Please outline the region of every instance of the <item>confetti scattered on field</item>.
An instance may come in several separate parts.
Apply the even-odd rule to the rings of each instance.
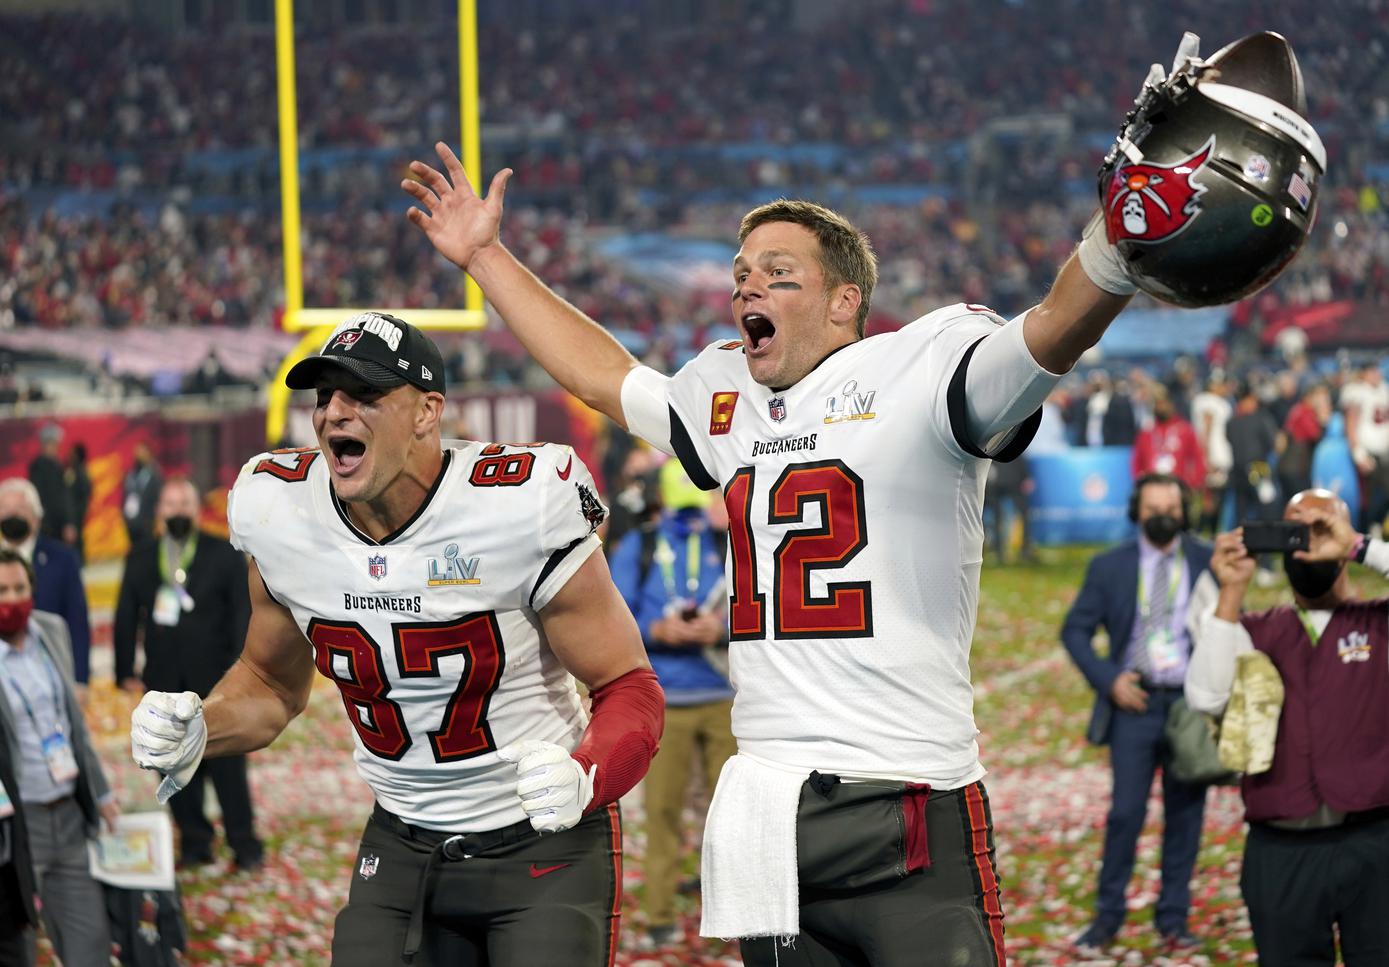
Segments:
[[[1244,833],[1237,789],[1214,789],[1208,801],[1203,844],[1193,885],[1192,930],[1204,941],[1201,950],[1178,958],[1163,956],[1151,917],[1158,886],[1162,798],[1153,796],[1130,891],[1130,919],[1108,956],[1086,960],[1071,953],[1071,939],[1089,922],[1109,794],[1108,754],[1083,743],[1092,695],[1058,644],[1057,631],[1082,577],[1084,551],[1052,552],[1045,566],[986,568],[972,661],[978,690],[976,712],[997,833],[998,865],[1004,892],[1009,963],[1019,967],[1138,965],[1211,967],[1256,963],[1238,884]],[[273,747],[253,756],[251,773],[259,828],[269,847],[266,867],[254,875],[235,874],[225,850],[215,865],[179,874],[190,938],[188,965],[326,965],[335,916],[345,899],[359,835],[372,799],[351,763],[351,737],[336,694],[325,683],[316,689],[309,708]],[[691,854],[686,866],[688,883],[679,896],[682,935],[674,948],[640,953],[643,833],[639,792],[625,804],[626,853],[622,967],[707,967],[740,963],[735,945],[699,939],[695,858],[696,816],[690,814]],[[98,683],[90,694],[90,719],[124,809],[151,810],[156,781],[130,764],[127,730],[132,698]],[[45,948],[40,964],[53,963]]]

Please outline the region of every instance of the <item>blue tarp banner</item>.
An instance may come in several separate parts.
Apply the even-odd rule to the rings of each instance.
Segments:
[[[1039,546],[1084,543],[1112,543],[1131,537],[1134,531],[1125,513],[1132,484],[1129,447],[1078,447],[1065,452],[1033,455],[1027,458],[1035,487],[1031,501],[1031,521],[1034,537]]]

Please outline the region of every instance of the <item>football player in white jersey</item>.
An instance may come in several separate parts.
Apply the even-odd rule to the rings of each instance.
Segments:
[[[1009,322],[982,306],[954,305],[932,313],[894,333],[863,338],[877,265],[868,240],[839,215],[808,202],[777,201],[753,210],[743,218],[732,273],[732,309],[742,340],[710,346],[672,378],[641,365],[612,336],[537,280],[498,240],[508,169],[495,175],[485,200],[474,193],[457,158],[440,142],[441,171],[417,160],[402,187],[419,204],[407,214],[439,252],[470,274],[529,352],[563,387],[651,444],[679,457],[694,482],[723,489],[729,512],[730,663],[738,754],[724,767],[707,822],[703,852],[703,935],[741,938],[746,964],[917,964],[929,949],[942,964],[1003,965],[1003,915],[973,714],[968,658],[976,614],[983,537],[981,503],[989,461],[1017,456],[1035,431],[1040,405],[1055,383],[1101,335],[1137,289],[1096,218],[1041,303]]]
[[[132,748],[137,763],[162,773],[161,798],[185,783],[203,757],[248,752],[268,745],[305,706],[315,669],[337,685],[356,739],[355,762],[377,801],[361,842],[347,907],[338,916],[333,943],[334,967],[410,963],[418,950],[427,964],[611,964],[616,942],[621,891],[621,835],[616,801],[644,775],[661,733],[664,701],[632,618],[611,581],[594,532],[606,514],[587,470],[569,448],[545,444],[501,445],[439,439],[444,386],[442,357],[427,335],[395,317],[368,311],[338,326],[318,354],[298,363],[285,377],[289,387],[314,389],[317,448],[262,454],[247,463],[230,494],[232,540],[248,554],[253,612],[243,655],[202,704],[193,693],[148,693],[132,715]],[[574,678],[592,692],[592,716],[583,711]]]

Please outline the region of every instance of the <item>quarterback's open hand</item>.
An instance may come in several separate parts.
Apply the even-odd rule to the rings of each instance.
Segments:
[[[207,730],[203,715],[201,698],[191,690],[179,693],[152,691],[145,695],[132,713],[131,742],[133,760],[141,767],[157,771],[164,777],[156,793],[157,802],[163,804],[174,794],[185,787],[200,763],[207,743]]]
[[[505,192],[512,170],[506,167],[495,174],[485,200],[479,197],[472,188],[462,165],[446,144],[438,141],[436,149],[446,174],[420,161],[410,162],[410,173],[419,180],[404,179],[400,186],[426,210],[412,206],[405,214],[423,232],[439,252],[466,271],[477,252],[498,242]]]
[[[500,749],[497,754],[504,761],[514,764],[518,775],[517,794],[534,830],[544,833],[560,832],[577,824],[592,797],[597,766],[592,766],[586,774],[581,766],[562,746],[538,740],[523,740]]]

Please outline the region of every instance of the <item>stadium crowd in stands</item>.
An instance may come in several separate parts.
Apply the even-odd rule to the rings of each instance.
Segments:
[[[679,237],[722,237],[751,191],[828,196],[868,231],[881,257],[880,324],[895,326],[942,302],[985,301],[1007,313],[1033,302],[1094,203],[1092,171],[1151,45],[1112,43],[1112,37],[1157,37],[1177,21],[1215,41],[1268,25],[1237,6],[1182,3],[1161,13],[1112,0],[1069,0],[1085,29],[1020,47],[1008,39],[1031,31],[1029,5],[913,1],[865,4],[859,30],[846,36],[835,23],[784,25],[757,15],[738,25],[744,41],[732,46],[702,24],[659,24],[638,12],[613,17],[604,32],[576,30],[561,18],[482,26],[485,167],[517,168],[508,240],[544,278],[663,364],[678,364],[725,324],[725,311],[708,291],[680,291],[595,253],[595,240],[616,231],[656,228]],[[273,44],[265,26],[163,33],[121,20],[65,14],[1,19],[7,52],[0,70],[0,113],[11,119],[0,155],[0,326],[272,325],[280,302],[278,220],[265,211],[278,200]],[[393,193],[405,158],[440,129],[456,56],[449,32],[380,25],[345,31],[299,30],[298,99],[304,170],[306,303],[314,305],[450,306],[462,302],[462,284],[408,234]],[[1379,71],[1389,8],[1369,3],[1350,21],[1326,5],[1297,2],[1289,5],[1290,31],[1308,79],[1311,116],[1327,142],[1332,165],[1312,243],[1260,305],[1305,305],[1339,298],[1389,305],[1389,92]],[[1037,128],[989,133],[991,121],[1048,113],[1067,119],[1059,131]],[[896,195],[842,194],[865,185],[906,189]],[[740,103],[749,87],[760,91],[756,111]],[[1007,43],[1008,72],[993,68]]]

